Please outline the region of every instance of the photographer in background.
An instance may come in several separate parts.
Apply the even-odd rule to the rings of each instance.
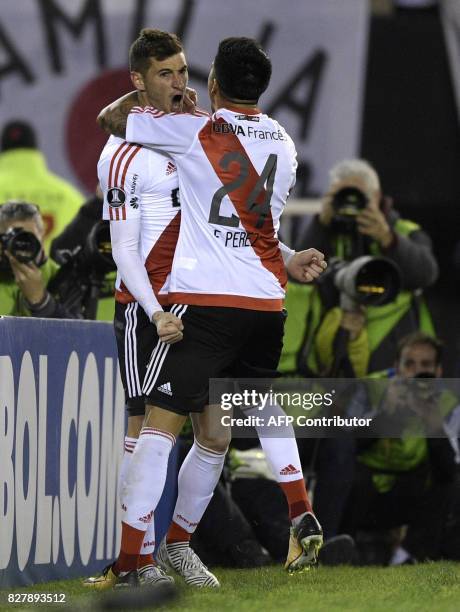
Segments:
[[[47,258],[43,248],[44,224],[38,208],[34,204],[18,201],[10,201],[0,206],[0,315],[19,316],[29,316],[49,318],[80,318],[77,313],[72,313],[60,303],[59,299],[53,296],[47,287],[59,271],[56,263]]]
[[[109,222],[101,220],[103,204],[103,194],[98,185],[95,195],[89,197],[82,205],[73,219],[57,237],[52,241],[50,252],[51,256],[62,268],[66,286],[61,286],[61,292],[66,297],[66,301],[80,303],[80,307],[85,313],[85,318],[109,321],[113,321],[115,304],[114,295],[115,290],[116,268],[111,255],[111,248]]]
[[[342,160],[331,169],[329,189],[323,200],[321,212],[315,216],[296,247],[300,249],[307,244],[324,252],[327,259],[334,257],[341,261],[351,262],[364,255],[387,258],[399,271],[401,289],[390,303],[380,306],[357,306],[349,310],[340,307],[339,293],[335,287],[332,273],[314,288],[306,291],[293,283],[289,283],[286,305],[289,314],[285,332],[285,347],[281,365],[284,372],[294,371],[324,375],[359,376],[387,367],[391,364],[399,338],[417,329],[434,334],[431,318],[425,304],[421,298],[420,291],[433,284],[438,276],[438,267],[432,251],[430,238],[416,223],[401,218],[393,208],[391,199],[382,196],[379,178],[373,167],[363,159]],[[333,361],[337,351],[336,338],[340,330],[346,330],[349,367],[333,372]]]
[[[396,356],[396,367],[382,373],[383,377],[390,377],[384,396],[380,398],[373,422],[377,439],[368,438],[356,441],[354,472],[351,479],[351,490],[345,507],[342,528],[353,536],[360,530],[380,531],[407,525],[407,532],[395,548],[387,553],[387,561],[393,565],[420,560],[446,558],[459,558],[460,550],[455,553],[449,542],[460,540],[460,521],[452,515],[452,504],[459,490],[455,488],[458,454],[458,398],[448,388],[441,392],[431,379],[442,377],[441,355],[442,347],[438,340],[421,332],[416,332],[401,339]],[[388,429],[393,419],[400,431],[398,437],[380,437]],[[368,397],[362,404],[362,414],[374,412],[372,405],[376,402]],[[414,420],[423,425],[417,436],[414,429]],[[336,474],[337,478],[350,478],[350,472]],[[385,562],[384,558],[374,558],[376,562]]]

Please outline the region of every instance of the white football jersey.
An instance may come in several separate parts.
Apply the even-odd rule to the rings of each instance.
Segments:
[[[140,143],[171,155],[178,168],[182,210],[181,227],[173,263],[169,288],[171,303],[226,306],[263,310],[282,310],[286,273],[277,236],[280,217],[290,190],[294,184],[297,164],[294,144],[283,128],[274,120],[258,111],[239,108],[219,109],[212,117],[196,114],[165,114],[155,109],[135,107],[128,117],[126,135],[127,141]]]
[[[150,282],[159,303],[164,305],[168,303],[168,285],[174,252],[178,238],[180,221],[180,208],[177,169],[171,158],[163,154],[112,136],[105,145],[98,163],[98,177],[104,196],[103,219],[122,223],[126,219],[140,218],[140,258],[145,264]],[[118,272],[116,283],[116,300],[122,303],[136,301],[124,284],[129,285],[129,279],[122,279]]]

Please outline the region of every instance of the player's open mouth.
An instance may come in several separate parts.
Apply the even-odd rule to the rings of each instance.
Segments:
[[[182,104],[183,96],[179,94],[172,96],[171,106],[173,111],[177,111],[181,110]]]

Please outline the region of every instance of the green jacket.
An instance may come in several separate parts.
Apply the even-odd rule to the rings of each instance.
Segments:
[[[2,276],[0,278],[0,316],[32,316],[24,297],[12,276]],[[47,286],[56,274],[59,268],[57,264],[50,259],[48,259],[41,268],[42,276]]]
[[[340,308],[324,309],[317,287],[313,286],[288,282],[285,304],[288,315],[285,327],[284,345],[279,367],[282,374],[326,375],[333,362],[334,354],[333,342],[340,324],[341,314]],[[413,291],[406,290],[400,292],[394,301],[384,306],[376,307],[369,307],[365,309],[366,322],[365,327],[357,339],[348,343],[348,356],[356,376],[364,376],[370,371],[390,365],[393,361],[395,339],[414,329],[413,318],[417,321],[418,329],[434,335],[434,328],[430,314],[424,301]],[[393,225],[393,229],[402,239],[409,240],[412,233],[421,233],[419,226],[411,221],[397,218]],[[334,241],[333,252],[337,255],[343,254],[344,246],[340,241]],[[380,255],[377,243],[371,243],[371,254]],[[379,363],[384,362],[382,366],[373,367],[373,360]],[[426,256],[425,245],[419,247]],[[313,245],[321,249],[321,244]],[[416,253],[411,253],[413,260]]]
[[[384,493],[388,491],[393,487],[398,473],[402,473],[415,469],[429,459],[429,440],[423,435],[415,435],[414,428],[408,428],[400,438],[382,438],[377,440],[357,455],[357,460],[376,472],[372,476],[373,483],[377,491]],[[459,404],[459,400],[456,394],[450,389],[444,389],[439,398],[439,408],[445,420]],[[370,408],[378,409],[384,389],[383,385],[374,385],[370,384],[368,390]],[[373,373],[368,379],[373,380],[393,378],[393,369]]]
[[[38,205],[45,224],[45,249],[48,253],[51,240],[61,232],[77,213],[83,201],[83,197],[77,189],[47,169],[46,160],[42,153],[35,149],[11,149],[0,154],[0,204],[12,199],[26,201]]]
[[[11,276],[0,275],[0,316],[42,316],[56,318],[76,318],[74,315],[68,312],[61,306],[57,305],[50,314],[45,313],[44,315],[31,313],[24,298],[15,281]],[[106,297],[99,298],[96,316],[97,320],[112,321],[114,316],[114,300],[113,296],[114,274],[108,274],[105,280],[102,295]],[[60,267],[51,259],[47,259],[41,268],[43,278],[47,286],[57,273]]]

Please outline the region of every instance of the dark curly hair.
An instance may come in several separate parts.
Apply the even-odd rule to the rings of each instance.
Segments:
[[[253,39],[242,37],[231,37],[221,41],[214,62],[214,71],[217,82],[222,93],[226,98],[251,102],[256,102],[268,86],[272,70],[271,61],[259,43]]]
[[[138,38],[132,43],[129,53],[129,58],[130,70],[144,74],[146,73],[150,65],[150,58],[154,58],[161,61],[183,51],[183,47],[179,38],[174,34],[156,29],[148,28],[142,29]]]

